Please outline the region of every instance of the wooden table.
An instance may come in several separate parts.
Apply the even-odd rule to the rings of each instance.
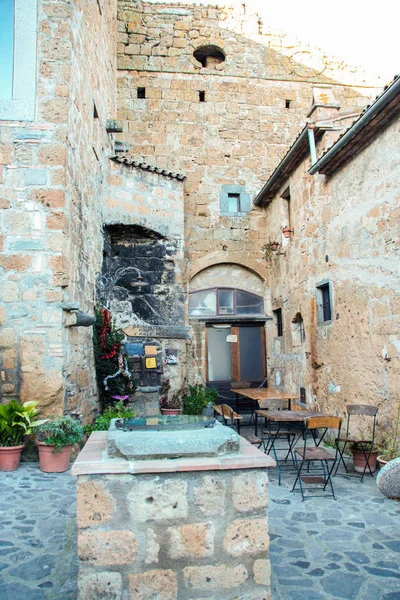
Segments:
[[[288,408],[290,409],[292,400],[298,399],[298,393],[285,393],[272,388],[231,388],[231,391],[236,392],[236,412],[239,412],[239,400],[238,395],[239,395],[257,402],[260,409],[269,407],[274,408],[272,401],[279,400],[288,400]]]

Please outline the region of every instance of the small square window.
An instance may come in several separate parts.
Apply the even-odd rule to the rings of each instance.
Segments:
[[[205,102],[205,91],[199,91],[199,101],[201,102]]]
[[[329,282],[317,286],[317,292],[318,314],[318,320],[321,322],[327,322],[332,320],[332,300],[331,293],[330,284]]]
[[[221,214],[226,215],[243,216],[243,213],[249,212],[251,209],[251,198],[249,194],[245,193],[245,188],[241,185],[223,185],[222,188],[220,198]]]
[[[144,87],[138,87],[137,90],[137,98],[140,99],[145,99],[146,97],[146,88]]]
[[[283,309],[279,308],[275,310],[273,310],[273,311],[276,328],[276,336],[278,337],[282,337],[283,335],[283,325],[282,314],[282,310]]]
[[[240,194],[230,193],[228,193],[228,210],[230,213],[235,212],[240,212]]]

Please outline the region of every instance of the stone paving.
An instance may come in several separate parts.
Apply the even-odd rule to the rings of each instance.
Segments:
[[[328,498],[311,498],[302,503],[300,493],[290,493],[293,474],[284,472],[282,486],[278,487],[276,473],[272,471],[270,489],[270,521],[273,600],[400,600],[400,503],[384,498],[376,488],[375,480],[367,477],[362,485],[359,480],[338,475],[334,481],[338,501]],[[37,463],[23,463],[15,473],[0,473],[0,600],[76,600],[77,571],[75,512],[75,479],[68,474],[42,474]]]

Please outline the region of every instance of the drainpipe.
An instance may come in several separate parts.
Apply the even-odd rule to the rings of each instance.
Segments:
[[[308,138],[310,150],[311,163],[313,167],[317,160],[316,154],[316,150],[314,132],[314,125],[310,124],[308,126]]]

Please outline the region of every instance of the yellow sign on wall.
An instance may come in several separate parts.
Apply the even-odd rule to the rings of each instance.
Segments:
[[[156,358],[154,357],[150,357],[152,358],[146,358],[145,360],[145,364],[146,368],[150,369],[155,368],[156,368]]]

